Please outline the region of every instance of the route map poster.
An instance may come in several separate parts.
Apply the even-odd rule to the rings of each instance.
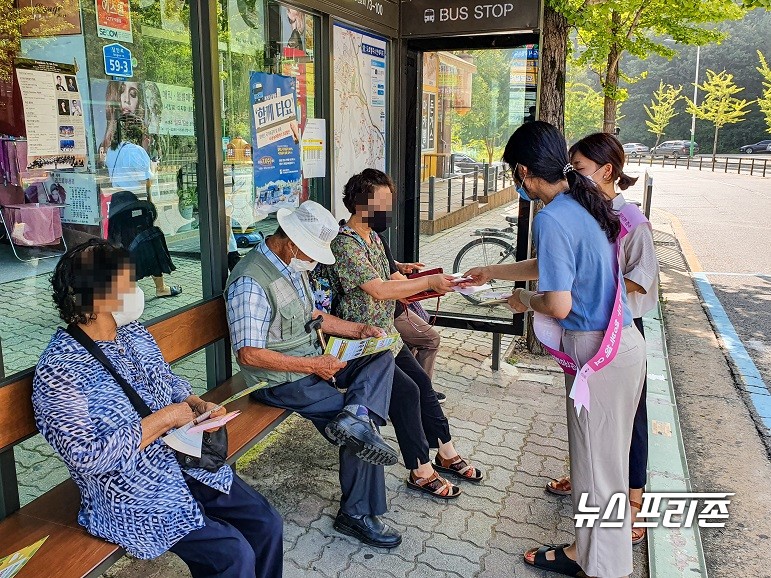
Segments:
[[[366,168],[386,169],[386,104],[388,100],[387,87],[387,39],[335,23],[333,32],[334,122],[334,191],[333,212],[339,219],[349,216],[342,203],[342,190],[350,177]]]
[[[291,208],[298,205],[302,184],[300,134],[297,113],[296,90],[296,79],[287,76],[253,71],[250,78],[252,110],[252,136],[255,195],[255,210],[266,213],[275,211],[283,207]]]

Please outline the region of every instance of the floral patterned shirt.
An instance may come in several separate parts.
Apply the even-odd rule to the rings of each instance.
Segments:
[[[383,244],[378,235],[371,231],[369,245],[354,231],[345,225],[333,241],[331,248],[336,260],[333,266],[325,268],[330,281],[332,292],[336,295],[335,315],[345,320],[379,327],[390,333],[397,333],[393,323],[395,306],[395,300],[377,300],[362,290],[360,286],[375,279],[389,280],[390,276],[389,264]],[[403,346],[401,339],[394,344],[393,351],[398,352]]]

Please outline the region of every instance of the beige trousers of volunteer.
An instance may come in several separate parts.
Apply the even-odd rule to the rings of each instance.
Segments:
[[[633,324],[622,329],[619,351],[611,364],[589,378],[591,398],[591,410],[577,415],[572,400],[567,396],[567,415],[573,509],[577,513],[581,494],[588,494],[585,505],[599,507],[601,516],[615,493],[628,494],[629,458],[633,421],[643,387],[646,356],[644,339]],[[631,515],[629,505],[625,500],[625,521],[621,528],[600,528],[598,521],[591,527],[576,528],[577,561],[588,576],[603,578],[618,578],[632,574]],[[604,331],[566,331],[563,336],[563,349],[581,366],[595,355],[602,341]],[[566,386],[569,393],[574,377],[566,375]],[[617,515],[616,507],[612,514]]]

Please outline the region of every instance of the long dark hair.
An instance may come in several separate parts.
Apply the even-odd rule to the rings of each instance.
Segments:
[[[623,171],[625,160],[625,155],[622,145],[615,136],[607,133],[593,133],[581,139],[572,146],[569,151],[570,158],[579,153],[600,166],[611,164],[611,177],[621,190],[625,190],[636,183],[639,178],[627,176]]]
[[[607,199],[591,180],[581,175],[573,169],[569,162],[567,145],[564,137],[557,128],[547,122],[537,121],[527,123],[519,127],[510,138],[504,150],[503,159],[515,170],[517,164],[527,167],[529,176],[540,178],[551,184],[567,179],[569,187],[568,193],[596,220],[611,242],[615,242],[620,232],[620,222],[612,206],[612,201]],[[519,175],[514,176],[519,179]]]

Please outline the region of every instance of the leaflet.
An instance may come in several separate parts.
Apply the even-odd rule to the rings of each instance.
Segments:
[[[358,358],[388,350],[399,340],[399,333],[394,333],[383,337],[376,337],[360,340],[354,340],[335,337],[329,337],[324,353],[327,355],[332,355],[343,361],[350,361]]]

